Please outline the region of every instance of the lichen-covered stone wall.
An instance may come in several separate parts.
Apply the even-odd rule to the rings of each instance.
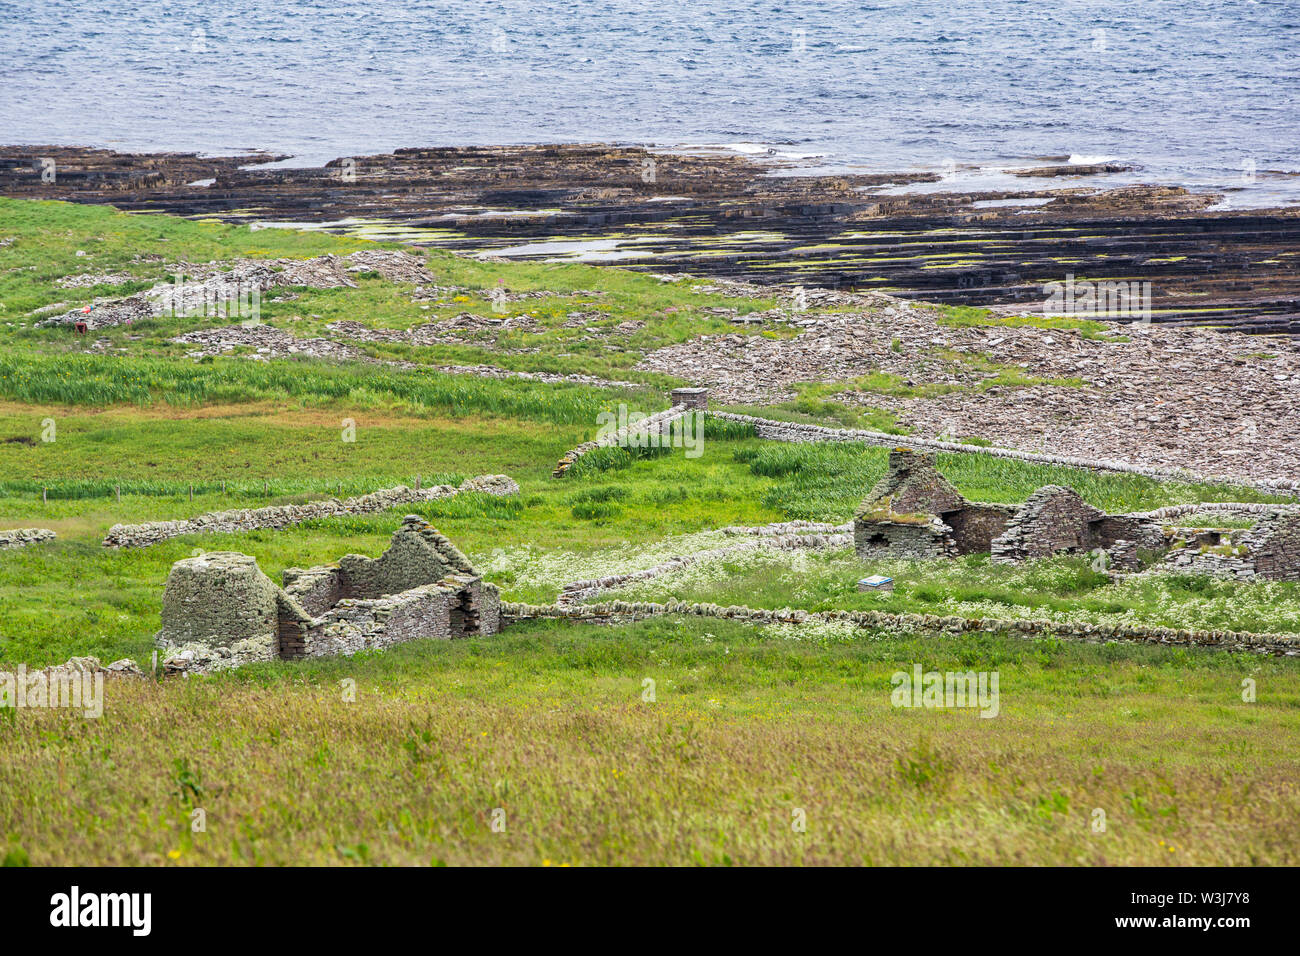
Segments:
[[[56,535],[52,530],[37,528],[26,528],[22,529],[14,529],[0,530],[0,550],[21,548],[33,544],[55,539]]]
[[[417,490],[401,486],[341,500],[333,498],[301,505],[282,505],[204,513],[189,519],[114,525],[103,540],[105,548],[145,547],[179,535],[229,533],[269,528],[276,529],[316,519],[340,515],[375,514],[409,504],[439,499],[470,491],[501,495],[518,493],[518,485],[505,475],[485,475],[465,480],[459,487],[444,485]]]
[[[455,591],[441,584],[430,584],[399,593],[372,599],[346,599],[307,626],[304,657],[317,657],[354,654],[362,650],[378,649],[420,638],[448,639],[452,636],[450,612]]]
[[[991,543],[992,561],[1000,563],[1009,563],[1034,558],[1048,557],[1058,552],[1078,552],[1093,547],[1092,523],[1104,517],[1103,513],[1090,505],[1073,489],[1050,484],[1035,491],[1015,513],[1002,535]]]
[[[1292,634],[1180,629],[1132,624],[1095,624],[1024,619],[973,618],[878,611],[837,611],[815,612],[787,609],[760,609],[679,602],[657,603],[616,602],[570,607],[508,603],[501,606],[504,625],[532,619],[562,619],[604,623],[622,623],[662,615],[680,615],[735,620],[758,624],[788,623],[793,624],[846,622],[859,627],[883,630],[900,630],[911,633],[1003,633],[1026,638],[1052,637],[1096,643],[1116,641],[1235,650],[1290,656],[1300,655],[1300,637]]]
[[[866,560],[898,558],[920,560],[957,556],[949,533],[951,529],[936,517],[923,520],[901,521],[860,519],[855,522],[854,545],[856,554]]]
[[[263,574],[252,557],[234,552],[219,552],[177,562],[168,578],[159,646],[169,652],[164,664],[169,671],[205,672],[254,661],[348,654],[420,638],[446,638],[496,634],[499,628],[499,591],[481,580],[464,554],[418,515],[407,515],[388,549],[377,560],[360,555],[345,555],[338,564],[284,571],[284,588],[278,587]]]

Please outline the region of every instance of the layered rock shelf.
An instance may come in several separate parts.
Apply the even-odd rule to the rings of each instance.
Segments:
[[[0,147],[0,195],[112,204],[123,209],[242,221],[304,222],[344,231],[370,219],[371,232],[463,251],[490,252],[557,239],[614,238],[619,266],[656,271],[676,271],[843,289],[878,289],[943,303],[1028,306],[1045,299],[1044,285],[1073,274],[1096,280],[1149,281],[1155,321],[1271,332],[1300,332],[1300,211],[1292,208],[1243,213],[1214,209],[1223,196],[1155,184],[1110,189],[1055,185],[1057,173],[1105,175],[1107,166],[1026,170],[1025,189],[954,193],[928,191],[897,195],[893,187],[940,179],[933,173],[770,175],[780,163],[735,156],[697,155],[595,144],[402,149],[390,154],[339,158],[316,168],[258,168],[270,156],[204,158],[180,153],[128,154],[68,147]],[[558,254],[543,245],[510,255],[542,259]],[[55,163],[55,181],[42,181],[42,161]]]

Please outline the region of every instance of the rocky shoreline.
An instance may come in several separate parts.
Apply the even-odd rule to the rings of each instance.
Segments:
[[[1221,196],[1157,184],[1110,189],[1058,186],[1048,169],[1026,170],[1024,190],[896,192],[899,186],[940,180],[935,173],[805,176],[740,156],[694,155],[594,144],[544,146],[424,148],[337,159],[316,168],[258,168],[273,156],[204,158],[182,153],[128,154],[74,147],[0,146],[0,195],[111,204],[120,208],[244,222],[297,222],[479,253],[505,253],[527,260],[566,255],[546,247],[547,240],[610,237],[612,260],[624,267],[843,289],[878,288],[909,298],[955,304],[1024,306],[1045,299],[1044,285],[1073,274],[1096,280],[1149,281],[1156,321],[1300,333],[1300,208],[1264,210],[1246,214],[1212,209]],[[41,177],[42,162],[52,160],[58,172],[52,183]],[[1075,176],[1108,171],[1104,165],[1070,167]]]

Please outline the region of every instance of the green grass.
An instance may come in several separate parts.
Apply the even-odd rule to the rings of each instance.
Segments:
[[[298,664],[259,665],[215,680],[111,683],[99,721],[41,709],[0,713],[0,750],[10,781],[0,812],[8,853],[37,865],[103,863],[124,865],[801,864],[1295,865],[1300,859],[1293,822],[1300,809],[1300,767],[1292,744],[1300,705],[1300,674],[1294,661],[1158,648],[1076,645],[985,636],[919,638],[788,633],[725,622],[662,619],[624,627],[527,625],[489,640],[415,642],[384,653]],[[891,675],[914,664],[936,671],[1000,671],[1000,715],[984,721],[973,711],[892,708]],[[1242,702],[1240,687],[1247,676],[1261,689],[1256,703]],[[206,812],[205,832],[191,828],[195,808]],[[343,680],[356,682],[355,702],[343,700]],[[1105,833],[1093,831],[1098,808],[1106,815]],[[654,703],[643,700],[647,679],[654,681]]]
[[[1093,646],[988,635],[930,636],[663,618],[615,628],[532,622],[489,639],[416,642],[351,658],[261,665],[213,678],[110,683],[100,721],[56,711],[0,709],[0,857],[40,864],[832,863],[1297,864],[1299,669],[1295,660],[1157,647]],[[356,363],[193,361],[171,336],[218,323],[198,317],[156,320],[104,332],[111,354],[83,354],[87,339],[30,326],[32,309],[148,287],[178,262],[344,253],[373,244],[316,233],[238,228],[78,205],[1,201],[0,330],[0,527],[51,527],[58,540],[0,554],[0,664],[42,666],[84,654],[149,662],[167,570],[199,549],[253,553],[266,573],[382,551],[404,511],[417,511],[453,539],[508,599],[546,603],[569,581],[652,565],[674,555],[736,542],[715,529],[799,518],[844,522],[885,468],[886,450],[858,445],[784,445],[757,440],[750,428],[709,420],[702,451],[600,449],[556,481],[549,476],[562,453],[597,434],[598,414],[624,402],[637,411],[661,410],[671,378],[634,370],[651,349],[738,329],[705,308],[767,309],[772,302],[703,295],[641,275],[595,267],[481,262],[428,253],[439,283],[469,290],[443,304],[412,301],[412,288],[362,276],[357,290],[280,290],[263,302],[263,320],[299,336],[321,335],[338,318],[395,330],[486,307],[480,289],[605,292],[524,300],[508,307],[513,326],[432,346],[367,345],[374,358],[598,375],[643,384],[631,391],[484,379]],[[884,567],[900,582],[892,596],[858,595],[852,582],[872,569],[843,553],[765,556],[701,565],[643,587],[731,603],[1143,620],[1295,631],[1300,602],[1295,585],[1243,584],[1178,574],[1112,586],[1076,557],[1002,569],[980,558]],[[514,498],[467,494],[383,514],[323,519],[275,531],[185,535],[142,550],[108,551],[99,544],[110,525],[362,492],[396,484],[451,482],[479,473],[509,473],[522,487]],[[1172,483],[953,453],[938,464],[969,499],[1019,502],[1044,483],[1068,484],[1109,512],[1204,500],[1274,500],[1248,489]],[[1002,716],[890,707],[890,675],[915,663],[937,670],[1000,670]],[[835,396],[926,397],[931,388],[876,374],[847,385],[801,385],[797,399],[757,415],[901,431],[889,413]],[[1038,384],[1020,369],[937,355],[994,384]],[[61,290],[56,278],[91,271],[129,271],[130,286]],[[1241,700],[1243,678],[1258,682],[1258,702]],[[207,833],[190,830],[192,810],[206,810]],[[1106,810],[1109,832],[1092,832],[1095,809]],[[343,679],[357,681],[355,704],[338,692]],[[656,681],[657,702],[642,702],[645,678]],[[508,815],[504,834],[489,826],[496,808]],[[807,832],[791,830],[793,810],[805,811]],[[950,309],[953,321],[996,321]]]
[[[1129,341],[1128,336],[1107,334],[1114,330],[1114,325],[1094,320],[1067,316],[1022,315],[1003,316],[981,307],[938,305],[933,307],[940,313],[939,324],[957,327],[982,326],[1030,327],[1044,329],[1077,330],[1083,338],[1119,342]]]
[[[795,607],[806,610],[879,610],[894,613],[922,613],[986,619],[1034,619],[1159,626],[1178,628],[1300,634],[1300,583],[1226,580],[1183,574],[1132,577],[1116,582],[1092,568],[1092,558],[1063,556],[1015,565],[991,564],[986,554],[930,562],[864,561],[845,548],[834,552],[798,553],[771,551],[705,562],[593,599],[661,602],[670,598],[683,601],[769,608]],[[858,592],[855,582],[875,572],[895,578],[893,592]]]
[[[514,370],[581,374],[646,382],[660,388],[674,383],[670,377],[636,372],[633,368],[647,352],[703,334],[735,333],[738,328],[704,310],[725,305],[743,313],[773,307],[773,300],[730,298],[692,292],[689,282],[666,283],[641,274],[595,266],[535,263],[499,264],[387,243],[281,229],[259,229],[151,215],[127,215],[106,207],[0,199],[1,236],[15,239],[0,249],[0,323],[14,323],[1,333],[17,344],[37,347],[39,356],[25,356],[22,371],[59,391],[65,367],[29,368],[49,355],[82,346],[63,328],[30,329],[33,310],[60,302],[67,310],[102,296],[117,297],[173,278],[179,263],[244,258],[298,258],[376,248],[398,248],[424,255],[439,285],[467,289],[444,303],[413,302],[411,286],[360,276],[357,289],[274,289],[263,295],[261,321],[301,337],[332,335],[324,327],[335,320],[359,320],[370,328],[403,329],[467,312],[508,318],[507,328],[486,333],[468,333],[442,345],[418,347],[397,343],[365,345],[361,349],[378,358],[430,364],[490,364]],[[167,341],[183,331],[229,324],[228,320],[192,316],[155,319],[95,332],[129,357],[180,357],[189,347]],[[39,382],[29,382],[39,396],[22,400],[102,403],[141,400],[139,388],[116,388],[101,364],[81,369],[100,379],[71,396],[53,400]],[[512,292],[595,290],[598,296],[552,296],[509,303],[501,313],[493,313],[482,293],[504,279]],[[129,286],[63,289],[54,284],[59,278],[92,272],[125,272],[140,278]],[[175,393],[182,400],[203,400],[189,377],[180,374]],[[162,374],[158,366],[144,365],[122,376],[150,381]],[[135,261],[144,249],[163,261]],[[598,313],[573,324],[572,312]]]

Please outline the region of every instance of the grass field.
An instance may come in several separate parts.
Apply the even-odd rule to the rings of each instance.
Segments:
[[[1300,661],[1210,651],[891,633],[664,618],[616,628],[532,622],[487,639],[419,642],[350,658],[253,666],[215,677],[110,682],[100,720],[55,710],[0,708],[0,853],[8,863],[719,864],[737,863],[1296,864]],[[105,331],[117,353],[93,354],[68,331],[31,328],[32,309],[149,287],[176,261],[346,253],[368,244],[314,233],[243,229],[93,208],[0,200],[0,317],[0,527],[50,527],[58,540],[0,554],[0,667],[43,666],[86,654],[149,663],[168,568],[197,549],[253,553],[269,576],[350,553],[379,554],[405,510],[420,512],[461,547],[507,599],[547,603],[567,581],[655,565],[669,556],[736,542],[717,529],[795,519],[843,522],[885,469],[886,451],[857,445],[785,446],[712,425],[701,456],[596,454],[559,481],[549,476],[561,454],[597,433],[597,415],[620,405],[658,411],[668,380],[634,371],[639,356],[660,345],[736,329],[708,308],[764,309],[772,303],[696,294],[685,284],[592,267],[507,264],[428,256],[440,283],[464,288],[463,301],[422,309],[409,286],[363,277],[357,289],[310,291],[265,306],[263,320],[306,337],[339,317],[396,329],[488,306],[479,293],[496,283],[560,294],[511,304],[536,330],[420,348],[374,347],[372,358],[599,375],[638,383],[631,390],[459,376],[373,364],[190,358],[169,337],[216,321],[173,318]],[[986,560],[868,565],[842,552],[750,555],[693,566],[615,595],[813,609],[879,607],[983,617],[1031,616],[1300,633],[1300,585],[1224,582],[1183,574],[1111,582],[1077,557],[999,568]],[[472,493],[380,515],[325,519],[277,531],[182,536],[145,549],[109,551],[99,543],[111,525],[364,492],[420,480],[426,485],[487,473],[512,475],[522,492],[507,499]],[[939,466],[970,499],[1019,502],[1044,483],[1068,484],[1109,512],[1190,502],[1280,500],[1243,488],[1170,483],[957,454],[940,456]],[[919,664],[926,670],[999,672],[1001,713],[890,706],[891,675]],[[758,412],[825,422],[856,415],[809,382],[798,401]],[[62,289],[55,280],[87,271],[130,271],[137,286]],[[879,569],[899,579],[892,596],[857,594],[855,579]],[[564,323],[571,309],[598,312],[599,335]],[[193,810],[205,810],[206,832],[190,829]],[[356,701],[345,701],[339,682],[355,681]],[[995,320],[954,311],[954,323]]]

